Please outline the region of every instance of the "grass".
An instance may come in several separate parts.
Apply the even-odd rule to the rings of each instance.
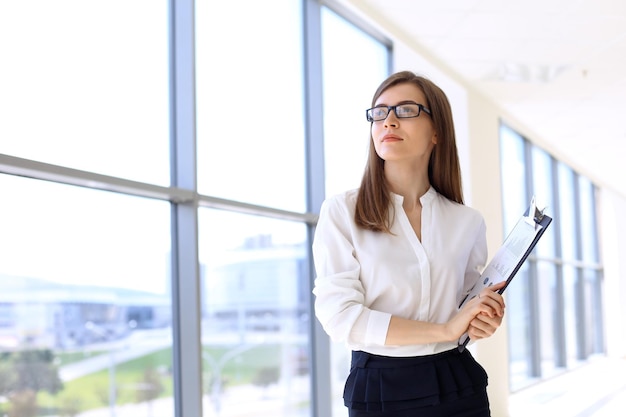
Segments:
[[[230,386],[248,384],[253,382],[255,377],[262,369],[270,367],[280,367],[280,355],[281,349],[280,345],[262,345],[243,352],[230,360],[224,362],[221,371],[222,379]],[[230,351],[225,348],[214,349],[204,348],[203,353],[211,356],[214,360],[219,362]],[[214,369],[210,361],[204,360],[204,372],[211,376],[217,373],[220,369]]]
[[[230,355],[231,349],[203,347],[203,356],[208,356],[214,360],[204,360],[203,378],[205,386],[204,392],[210,392],[210,380],[220,372],[224,388],[254,383],[260,373],[269,368],[280,368],[282,345],[260,345],[243,352],[227,360],[225,355]],[[115,367],[116,405],[140,402],[137,388],[144,382],[146,370],[150,369],[158,372],[162,386],[160,397],[169,397],[173,396],[172,357],[172,348],[166,348],[120,364]],[[83,411],[89,409],[105,407],[109,404],[110,375],[108,369],[105,369],[65,383],[62,391],[54,395],[44,392],[39,392],[37,400],[39,406],[44,409],[58,409],[71,405]],[[59,361],[64,364],[84,359],[85,355],[79,353],[59,355]]]
[[[66,365],[86,359],[97,356],[101,354],[107,353],[107,351],[79,351],[77,352],[61,352],[56,355],[55,360],[56,358],[55,365],[62,366]]]

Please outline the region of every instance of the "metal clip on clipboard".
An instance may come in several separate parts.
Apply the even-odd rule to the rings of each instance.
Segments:
[[[537,208],[535,196],[533,196],[528,210],[528,214],[524,216],[525,222],[534,227],[535,231],[539,227],[539,223],[540,224],[544,217],[544,213],[545,207],[541,210]]]

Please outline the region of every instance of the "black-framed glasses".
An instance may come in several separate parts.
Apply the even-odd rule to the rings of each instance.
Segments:
[[[378,106],[366,110],[366,117],[368,122],[381,121],[386,119],[390,111],[394,111],[397,118],[410,118],[419,117],[421,110],[430,115],[431,114],[430,110],[421,104],[413,103],[405,103],[392,106]]]

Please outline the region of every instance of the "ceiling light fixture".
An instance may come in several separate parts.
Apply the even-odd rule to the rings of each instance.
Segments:
[[[553,66],[549,65],[533,65],[517,63],[511,63],[509,62],[501,64],[495,72],[494,76],[488,78],[490,79],[505,82],[528,83],[551,83],[560,75],[570,67],[566,65]]]

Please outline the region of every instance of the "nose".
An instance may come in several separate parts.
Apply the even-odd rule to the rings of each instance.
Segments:
[[[392,126],[393,127],[397,127],[398,125],[398,120],[395,111],[395,109],[391,109],[388,114],[387,117],[384,121],[384,127],[388,127]]]

